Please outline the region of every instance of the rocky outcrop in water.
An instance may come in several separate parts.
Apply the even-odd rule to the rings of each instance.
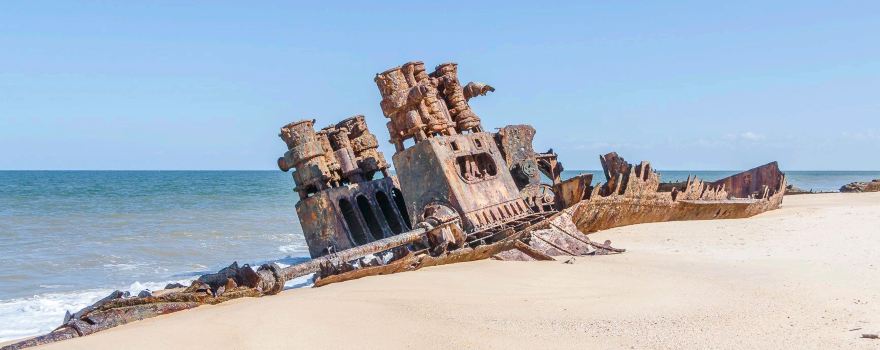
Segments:
[[[796,186],[792,185],[788,185],[787,187],[786,185],[785,195],[810,194],[815,192],[811,191],[813,190],[805,190]]]
[[[880,179],[875,179],[870,182],[855,182],[845,185],[840,188],[840,192],[854,193],[857,192],[880,192]]]

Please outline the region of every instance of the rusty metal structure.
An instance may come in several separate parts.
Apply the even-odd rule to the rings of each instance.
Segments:
[[[615,153],[610,153],[600,157],[607,182],[595,186],[591,185],[592,176],[578,176],[560,183],[556,188],[560,195],[559,206],[571,215],[577,228],[582,232],[590,233],[615,227],[643,223],[667,221],[744,218],[777,208],[781,204],[785,189],[785,177],[774,162],[713,182],[705,182],[694,177],[683,183],[660,183],[659,174],[652,169],[650,163],[644,161],[637,165],[629,164]]]
[[[392,159],[397,175],[392,175],[374,134],[369,131],[363,116],[358,115],[317,130],[311,118],[282,126],[280,136],[288,148],[277,164],[282,171],[293,171],[294,189],[299,198],[296,207],[312,260],[283,268],[273,263],[254,268],[235,263],[214,274],[203,275],[189,286],[169,285],[165,290],[130,296],[118,291],[93,305],[65,317],[63,324],[53,332],[1,348],[16,349],[82,336],[140,319],[237,298],[276,294],[293,278],[315,274],[314,287],[369,276],[415,270],[423,267],[483,259],[512,260],[551,260],[559,256],[604,255],[624,252],[607,242],[592,242],[586,234],[619,226],[659,221],[745,218],[780,206],[786,188],[785,176],[774,162],[710,183],[692,177],[681,183],[660,183],[660,176],[647,161],[633,166],[615,153],[599,156],[606,182],[593,185],[590,173],[562,180],[562,166],[552,149],[542,153],[533,150],[534,128],[528,125],[509,125],[489,133],[468,102],[495,89],[484,83],[473,82],[461,86],[456,63],[441,63],[429,74],[423,63],[416,60],[375,75],[390,140],[396,149]]]
[[[508,169],[528,206],[534,210],[540,212],[552,210],[555,203],[555,193],[551,187],[561,183],[562,164],[557,160],[557,156],[551,149],[543,153],[534,152],[533,141],[536,131],[531,125],[510,125],[499,129],[495,135],[495,139],[506,163]],[[543,183],[542,175],[549,179],[550,184]]]
[[[378,151],[378,141],[368,128],[363,116],[358,115],[316,131],[313,120],[303,120],[282,126],[280,136],[289,149],[278,161],[281,171],[295,169],[293,176],[299,198],[296,204],[296,210],[304,231],[310,254],[313,258],[365,244],[410,230],[412,225],[403,200],[396,178],[389,174],[388,165],[382,153]]]

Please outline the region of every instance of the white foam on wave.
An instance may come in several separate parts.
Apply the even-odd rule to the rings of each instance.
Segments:
[[[113,291],[109,289],[96,289],[67,293],[47,293],[26,298],[17,298],[0,301],[0,322],[3,326],[0,330],[0,341],[4,341],[33,336],[49,332],[60,325],[67,310],[75,311],[91,304]]]
[[[79,291],[60,293],[45,293],[29,297],[0,300],[0,342],[28,337],[47,333],[61,325],[66,311],[75,312],[109,295],[114,289],[90,289]],[[135,282],[126,288],[119,289],[135,295],[144,289],[155,290],[163,289],[167,283],[179,283],[187,285],[194,279],[186,279],[162,282]]]
[[[281,252],[287,254],[300,254],[306,252],[308,252],[308,248],[305,244],[301,243],[294,243],[292,244],[279,246],[278,249]]]
[[[66,311],[75,312],[109,295],[115,289],[92,289],[65,293],[45,293],[31,297],[0,300],[0,342],[29,337],[48,333],[61,325]],[[119,290],[127,291],[134,295],[145,289],[153,291],[160,290],[170,283],[179,283],[188,286],[195,278],[159,282],[135,282],[125,288]],[[314,281],[314,274],[310,274],[287,281],[283,289],[293,289],[313,286]],[[278,263],[284,267],[288,265]]]
[[[115,263],[113,264],[104,264],[103,267],[113,269],[120,271],[130,271],[134,270],[143,266],[145,266],[145,264],[130,263]]]

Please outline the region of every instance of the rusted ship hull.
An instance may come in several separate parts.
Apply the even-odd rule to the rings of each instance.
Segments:
[[[786,185],[785,176],[774,162],[710,183],[693,178],[682,184],[661,184],[657,173],[652,170],[647,162],[634,166],[627,163],[613,152],[601,157],[608,182],[594,186],[590,186],[591,176],[573,178],[557,186],[559,192],[564,193],[560,203],[571,216],[574,223],[581,232],[589,233],[627,225],[656,222],[674,221],[747,218],[777,208],[781,205]],[[618,164],[612,165],[605,159],[614,159]]]
[[[771,210],[778,208],[782,201],[782,194],[768,200],[725,200],[711,201],[701,200],[691,201],[687,200],[673,201],[669,199],[611,198],[603,198],[596,200],[587,200],[571,208],[567,209],[571,214],[578,229],[585,233],[590,233],[628,225],[658,222],[693,220],[733,219],[750,217]]]
[[[510,125],[494,133],[487,132],[467,101],[495,90],[489,85],[473,82],[461,86],[455,63],[443,63],[428,74],[422,62],[410,62],[378,74],[375,80],[383,98],[381,105],[396,152],[392,158],[399,174],[390,176],[389,167],[362,115],[355,116],[315,131],[314,120],[303,120],[283,126],[280,135],[288,150],[277,162],[281,171],[293,170],[294,189],[301,199],[296,206],[312,260],[283,268],[271,263],[255,269],[235,263],[216,273],[201,276],[189,286],[169,286],[163,291],[145,291],[134,297],[118,291],[97,303],[65,317],[63,324],[51,333],[0,348],[4,350],[18,349],[86,335],[140,319],[237,298],[270,295],[280,292],[287,280],[315,273],[315,287],[364,277],[416,270],[420,268],[482,259],[515,260],[551,260],[559,256],[603,255],[624,252],[608,242],[592,242],[586,234],[615,227],[660,221],[743,218],[780,207],[786,181],[775,162],[711,183],[689,178],[685,183],[662,183],[647,161],[633,166],[612,152],[600,157],[607,182],[593,186],[591,174],[561,181],[562,166],[552,149],[539,154],[531,147],[535,129],[527,125]],[[542,183],[541,173],[551,180],[552,185]]]

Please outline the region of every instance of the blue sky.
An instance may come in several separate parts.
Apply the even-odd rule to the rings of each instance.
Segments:
[[[358,2],[333,4],[270,2],[171,2],[23,1],[0,3],[0,169],[271,169],[285,148],[277,135],[280,126],[290,121],[314,117],[320,126],[356,114],[365,114],[389,159],[392,152],[373,74],[411,60],[423,60],[429,68],[444,61],[458,61],[462,81],[486,81],[498,90],[470,103],[489,129],[509,124],[530,123],[538,129],[536,149],[554,148],[568,169],[599,169],[597,155],[615,150],[630,161],[649,160],[659,169],[742,169],[776,160],[787,170],[880,170],[880,2],[744,1],[710,4],[706,2],[514,2],[440,4],[436,2]]]

